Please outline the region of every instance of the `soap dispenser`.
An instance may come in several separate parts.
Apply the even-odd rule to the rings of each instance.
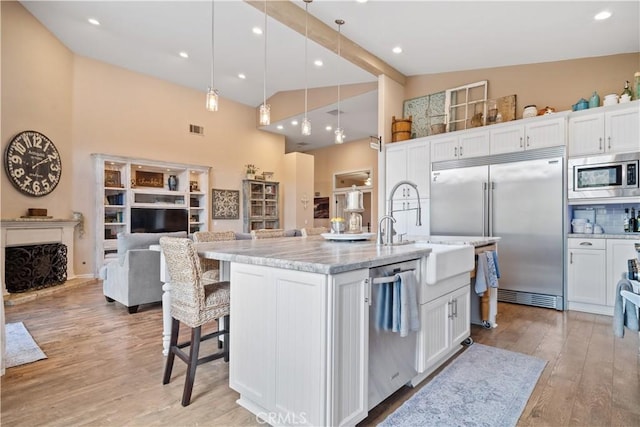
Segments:
[[[600,98],[597,92],[598,91],[594,91],[589,101],[589,108],[596,108],[600,106]]]

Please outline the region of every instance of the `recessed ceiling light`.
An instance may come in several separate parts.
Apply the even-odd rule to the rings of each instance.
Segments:
[[[259,27],[253,27],[252,30],[253,33],[259,35],[263,34],[263,30]]]
[[[277,125],[277,129],[280,130],[281,130],[285,127],[282,125]]]
[[[332,126],[329,125],[324,128],[328,131],[331,131],[332,130]]]
[[[89,23],[93,25],[98,26],[100,25],[100,23],[97,19],[93,18],[89,18],[88,21]]]
[[[359,3],[365,3],[369,0],[355,0]]]
[[[239,73],[238,76],[238,78],[242,79],[246,79],[246,75],[242,73]]]
[[[317,59],[314,61],[314,65],[318,67],[324,66],[323,65],[323,61],[319,59]]]
[[[179,51],[179,56],[183,58],[188,58],[189,56],[187,52],[183,51],[181,51],[180,53]]]
[[[402,49],[400,46],[397,46],[392,49],[392,51],[393,53],[398,54],[402,53],[403,50]]]
[[[596,20],[604,20],[610,18],[612,14],[610,11],[606,10],[604,10],[595,15],[594,18]]]
[[[292,122],[291,120],[291,125],[296,126],[298,125],[298,121],[297,120],[293,120]]]

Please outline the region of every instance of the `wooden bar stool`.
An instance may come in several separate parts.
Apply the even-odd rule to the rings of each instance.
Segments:
[[[169,384],[175,356],[184,361],[188,366],[182,400],[182,406],[188,406],[190,402],[196,369],[198,365],[221,358],[229,362],[229,315],[230,301],[229,282],[214,282],[203,279],[199,258],[192,241],[187,238],[180,238],[162,237],[159,242],[164,254],[172,285],[171,306],[172,325],[169,351],[166,362],[163,380],[163,384]],[[224,342],[223,349],[213,354],[199,357],[200,342],[224,335]],[[218,331],[202,336],[201,330],[203,324],[224,318],[224,330],[218,326]],[[179,327],[181,322],[192,328],[190,341],[178,344]],[[181,350],[189,346],[189,353]]]

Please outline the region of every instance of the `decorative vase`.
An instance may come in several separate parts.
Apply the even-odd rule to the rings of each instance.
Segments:
[[[177,189],[177,177],[174,175],[170,175],[168,179],[168,187],[170,191],[176,191]]]
[[[599,107],[600,103],[600,98],[597,92],[598,91],[594,91],[589,101],[589,108],[595,108]]]
[[[255,178],[255,173],[247,173],[246,175],[247,179],[252,180],[256,179]]]

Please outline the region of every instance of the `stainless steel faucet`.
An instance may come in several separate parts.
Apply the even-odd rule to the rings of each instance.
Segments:
[[[377,233],[376,241],[378,245],[388,245],[392,244],[393,228],[393,223],[397,222],[393,216],[389,215],[385,215],[380,218]],[[384,238],[383,240],[382,226],[382,222],[387,219],[387,225],[385,228]]]
[[[393,244],[393,233],[394,235],[393,225],[396,221],[393,215],[394,212],[412,210],[416,210],[416,226],[421,226],[421,205],[418,187],[415,183],[407,180],[402,180],[397,183],[393,187],[390,192],[389,199],[389,206],[388,210],[387,215],[383,216],[381,220],[387,217],[391,217],[394,221],[390,222],[389,221],[390,229],[385,230],[386,234],[385,238],[386,242],[385,244]],[[403,185],[407,185],[415,189],[416,193],[417,204],[417,208],[404,209],[398,209],[394,211],[393,206],[393,200],[396,190]]]

